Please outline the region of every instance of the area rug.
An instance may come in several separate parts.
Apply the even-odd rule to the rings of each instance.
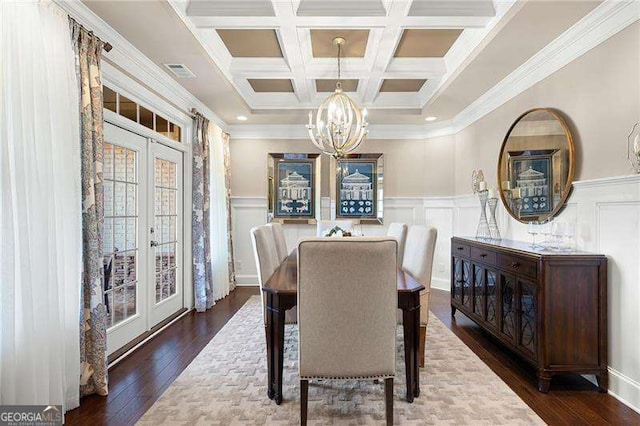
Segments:
[[[283,393],[284,401],[279,407],[267,397],[267,381],[265,335],[261,315],[261,300],[257,296],[250,299],[211,341],[139,421],[140,425],[180,424],[189,425],[299,425],[299,391],[297,371],[297,326],[286,326]],[[427,331],[426,364],[420,375],[421,394],[411,405],[404,400],[405,392],[402,328],[398,327],[398,343],[397,372],[394,389],[394,424],[403,425],[449,424],[496,425],[545,424],[530,408],[458,338],[432,313]],[[385,418],[383,382],[376,384],[372,381],[324,381],[316,383],[312,382],[309,389],[309,424],[348,425],[382,424]]]

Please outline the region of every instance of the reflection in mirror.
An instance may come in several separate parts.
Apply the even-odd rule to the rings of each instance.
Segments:
[[[511,127],[503,143],[498,164],[498,178],[503,202],[508,212],[516,219],[522,222],[545,221],[558,213],[563,206],[570,192],[575,166],[574,146],[570,132],[562,116],[556,111],[549,109],[534,109],[520,116]]]

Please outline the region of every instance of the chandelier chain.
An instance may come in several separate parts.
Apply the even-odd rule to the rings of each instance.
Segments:
[[[338,43],[338,53],[337,57],[338,63],[338,81],[342,80],[341,79],[341,44],[343,43]]]

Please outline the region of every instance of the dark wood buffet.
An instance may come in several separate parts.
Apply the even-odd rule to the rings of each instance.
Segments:
[[[451,241],[452,270],[451,285],[451,302],[452,316],[459,310],[529,363],[537,370],[539,392],[548,392],[552,376],[559,374],[595,374],[601,392],[606,392],[608,387],[607,356],[607,258],[603,255],[581,252],[555,252],[532,249],[528,243],[505,240],[490,240],[454,237]]]

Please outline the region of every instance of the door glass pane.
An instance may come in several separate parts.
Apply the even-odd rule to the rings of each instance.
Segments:
[[[155,219],[154,240],[156,244],[156,304],[176,293],[177,266],[176,257],[177,223],[177,208],[176,204],[177,196],[177,170],[176,163],[157,158],[154,162],[154,180],[155,184],[154,211]]]
[[[103,290],[103,296],[108,316],[107,321],[108,327],[114,326],[137,313],[137,295],[139,260],[137,234],[138,236],[138,218],[137,193],[138,187],[137,152],[126,148],[111,144],[105,142],[104,147],[105,163],[104,184],[105,222],[104,227],[103,260],[105,279],[105,286]]]

